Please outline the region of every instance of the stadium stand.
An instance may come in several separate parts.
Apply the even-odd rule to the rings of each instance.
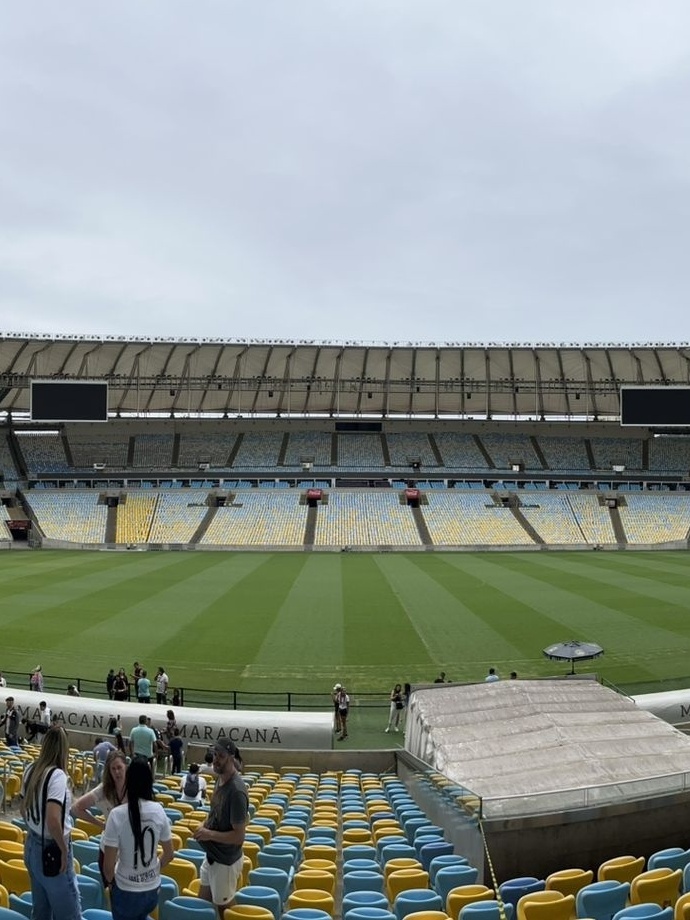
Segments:
[[[18,476],[7,438],[6,433],[2,432],[0,435],[0,472],[5,483],[16,483]]]
[[[92,469],[95,464],[102,464],[111,469],[119,470],[127,468],[128,439],[114,437],[96,436],[91,432],[86,439],[74,431],[69,434],[69,442],[74,468],[78,470]]]
[[[97,544],[105,542],[107,510],[106,504],[99,504],[99,492],[92,490],[62,492],[42,490],[33,490],[30,494],[30,505],[39,522],[41,529],[47,538],[72,542]]]
[[[584,439],[575,437],[558,437],[539,435],[537,441],[547,463],[549,469],[564,472],[580,473],[590,470],[590,463],[587,453]]]
[[[303,460],[308,460],[316,466],[329,466],[331,462],[331,435],[326,432],[316,431],[312,432],[306,431],[299,431],[290,433],[283,465],[287,467],[300,467]]]
[[[38,473],[55,473],[67,470],[69,466],[65,453],[63,442],[59,434],[55,433],[24,432],[18,440],[27,471]]]
[[[608,508],[599,504],[596,495],[583,492],[569,492],[567,498],[577,522],[585,538],[585,542],[594,545],[608,544],[617,542],[611,522],[611,518]]]
[[[233,466],[238,469],[272,469],[278,466],[279,456],[284,435],[280,430],[275,432],[249,432],[244,434],[235,458]]]
[[[620,518],[629,543],[650,544],[687,540],[690,529],[690,496],[659,493],[649,494],[634,494],[626,494],[625,503],[619,505]]]
[[[497,469],[510,469],[513,463],[523,463],[526,470],[542,470],[542,465],[534,449],[530,438],[525,435],[506,433],[488,433],[482,435],[481,440]]]
[[[525,518],[543,539],[547,544],[566,545],[582,544],[587,541],[579,525],[569,501],[568,496],[560,492],[541,490],[530,493],[529,497],[523,496],[522,504],[520,509]],[[591,496],[591,501],[596,501],[596,496]]]
[[[403,466],[409,468],[411,460],[419,460],[422,467],[437,467],[439,464],[431,446],[428,435],[420,432],[392,433],[388,432],[386,436],[390,456],[391,466]]]
[[[400,504],[398,493],[391,491],[368,490],[345,490],[329,492],[328,503],[320,507],[316,526],[315,545],[326,546],[415,546],[421,544],[421,539],[409,507]]]
[[[595,462],[595,468],[601,470],[609,470],[616,466],[622,466],[627,470],[641,470],[643,465],[642,460],[642,443],[641,439],[623,438],[590,438],[589,441]]]
[[[340,469],[363,469],[374,470],[383,468],[385,464],[380,434],[371,433],[339,433],[338,438],[338,465]]]
[[[116,538],[115,542],[127,544],[147,543],[149,541],[154,512],[159,498],[158,493],[132,491],[127,494],[125,501],[120,503],[118,507]]]
[[[466,545],[533,545],[534,541],[512,514],[510,509],[495,505],[489,492],[464,491],[456,490],[445,492],[436,491],[428,495],[428,505],[424,507],[424,516],[433,544],[439,546]]]
[[[132,467],[153,470],[158,469],[166,470],[172,468],[172,451],[174,438],[173,434],[140,434],[135,436]]]
[[[182,544],[191,542],[192,538],[204,519],[208,510],[208,506],[200,503],[205,496],[191,493],[188,489],[183,491],[160,492],[158,500],[155,506],[155,512],[150,528],[149,543],[171,543]]]
[[[224,435],[210,434],[206,436],[181,434],[180,439],[179,454],[176,466],[181,469],[197,469],[200,463],[209,463],[211,467],[222,469],[229,466],[229,458],[236,441],[236,434]]]
[[[263,545],[284,546],[298,546],[304,542],[307,507],[299,505],[299,494],[295,490],[283,491],[255,490],[244,492],[230,505],[219,507],[200,543],[210,545],[257,546]]]
[[[690,469],[690,442],[688,438],[668,436],[650,438],[649,447],[649,465],[650,471],[666,473],[687,474]]]
[[[445,468],[452,469],[480,471],[489,469],[489,465],[472,435],[452,432],[440,432],[435,435],[435,440],[438,446]]]

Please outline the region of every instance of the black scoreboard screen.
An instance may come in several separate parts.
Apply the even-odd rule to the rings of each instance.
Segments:
[[[97,381],[61,381],[31,380],[31,395],[30,415],[32,421],[53,423],[60,422],[108,422],[108,383]]]
[[[621,401],[621,426],[666,427],[690,427],[690,387],[680,386],[649,386],[645,387],[623,386],[620,391]]]

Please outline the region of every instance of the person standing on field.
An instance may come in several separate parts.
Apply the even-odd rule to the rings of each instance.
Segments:
[[[167,704],[167,691],[169,683],[169,679],[167,674],[162,666],[159,666],[155,677],[156,683],[156,704]]]

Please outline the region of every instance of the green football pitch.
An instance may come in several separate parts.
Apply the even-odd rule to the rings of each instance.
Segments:
[[[690,664],[690,553],[587,552],[358,554],[45,551],[0,553],[0,669],[24,674],[40,663],[45,673],[102,682],[109,667],[128,669],[136,658],[153,672],[164,664],[173,686],[258,693],[292,692],[327,695],[335,680],[345,683],[352,694],[380,694],[382,704],[394,682],[429,682],[443,669],[452,680],[482,680],[491,665],[504,677],[513,669],[521,678],[563,674],[569,667],[543,658],[544,646],[573,638],[599,643],[606,654],[588,668],[627,692],[643,692],[689,685]]]

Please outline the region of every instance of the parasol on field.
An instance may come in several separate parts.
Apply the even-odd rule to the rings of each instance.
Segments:
[[[551,660],[562,661],[569,661],[571,664],[571,674],[575,674],[575,662],[591,660],[595,659],[603,655],[604,651],[602,647],[594,643],[571,640],[571,641],[555,644],[548,647],[543,650],[543,654]]]

